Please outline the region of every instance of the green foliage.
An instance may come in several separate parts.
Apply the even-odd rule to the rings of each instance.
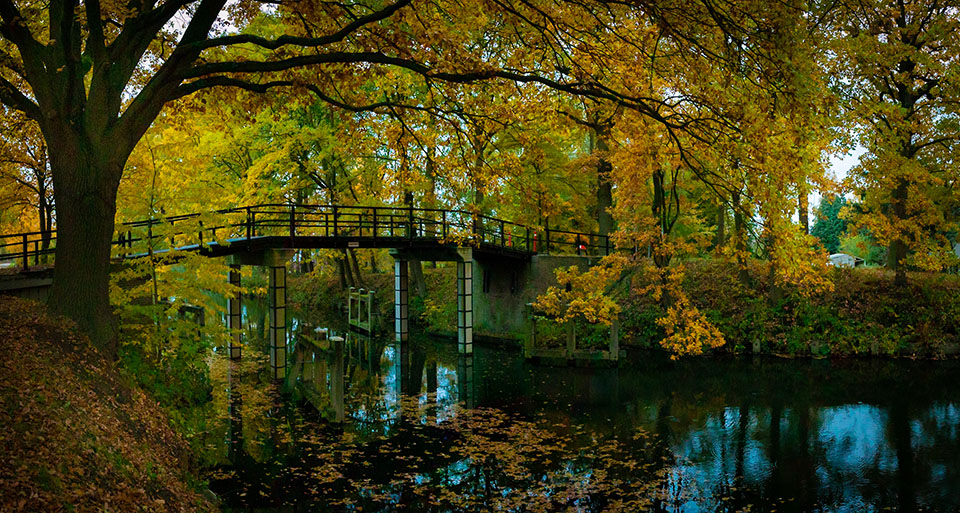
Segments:
[[[197,255],[171,252],[159,257],[146,257],[130,262],[112,276],[112,299],[122,323],[118,356],[120,371],[154,398],[166,411],[174,428],[192,444],[199,443],[194,435],[205,431],[211,394],[209,361],[214,347],[228,345],[229,333],[220,319],[225,310],[219,298],[241,292],[249,293],[250,289],[239,291],[227,283],[225,265],[216,260]]]
[[[742,285],[736,278],[736,266],[716,260],[688,262],[689,273],[683,284],[685,291],[728,341],[727,350],[736,353],[750,352],[756,342],[762,352],[788,355],[843,356],[876,354],[939,357],[949,350],[955,350],[960,342],[955,320],[960,313],[960,277],[939,274],[916,274],[905,291],[892,287],[890,272],[869,268],[833,268],[827,278],[834,284],[835,292],[811,297],[805,296],[790,288],[783,288],[783,298],[771,305],[762,265],[751,261],[751,286]],[[622,315],[623,332],[629,342],[654,348],[663,335],[656,330],[655,319],[662,314],[659,304],[640,298],[635,298],[624,303]]]
[[[872,237],[861,233],[855,234],[846,234],[840,238],[840,251],[863,259],[868,265],[884,265],[886,256],[886,248],[878,245]]]
[[[846,200],[844,196],[839,195],[832,198],[823,198],[817,211],[816,220],[810,232],[814,236],[819,238],[825,249],[831,254],[839,252],[841,245],[841,237],[846,233],[847,227],[847,220],[839,217],[841,209],[846,205]]]

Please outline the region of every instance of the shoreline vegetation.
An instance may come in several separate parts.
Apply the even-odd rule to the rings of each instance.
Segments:
[[[907,286],[894,287],[892,272],[879,268],[831,268],[825,277],[833,286],[832,292],[806,296],[782,286],[776,299],[771,301],[766,263],[749,261],[749,280],[744,284],[735,264],[716,259],[694,259],[684,263],[686,269],[681,288],[698,310],[722,335],[726,343],[703,354],[749,355],[755,353],[784,357],[892,357],[934,359],[957,358],[960,353],[960,330],[954,321],[960,317],[960,275],[912,272]],[[660,344],[666,334],[656,321],[665,314],[663,306],[648,295],[638,292],[646,285],[639,265],[626,268],[620,278],[605,293],[619,305],[621,346],[666,351]],[[410,319],[424,332],[442,335],[455,334],[455,270],[451,267],[423,268],[427,295],[410,294]],[[341,315],[345,295],[335,277],[324,277],[315,273],[290,276],[291,301],[301,308],[320,311],[329,316]],[[364,273],[364,284],[375,291],[384,328],[389,330],[392,317],[392,273]],[[525,333],[477,333],[478,337],[509,338],[520,348]],[[607,343],[605,337],[596,337],[599,345]]]

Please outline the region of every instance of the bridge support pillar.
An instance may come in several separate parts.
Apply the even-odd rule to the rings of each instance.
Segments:
[[[229,354],[231,359],[240,359],[242,352],[242,296],[239,290],[241,283],[240,265],[231,265],[228,275],[228,280],[231,285],[237,288],[236,295],[232,298],[228,298],[228,328],[231,332],[231,338],[229,348]]]
[[[279,380],[286,378],[287,342],[286,315],[286,266],[269,266],[269,326],[270,358],[273,378]]]
[[[405,342],[409,339],[408,320],[408,300],[409,284],[408,261],[396,259],[394,267],[395,275],[395,340],[398,342]]]
[[[474,265],[472,248],[459,248],[458,252],[460,259],[457,263],[457,320],[458,342],[458,354],[471,355],[473,351],[473,271]]]

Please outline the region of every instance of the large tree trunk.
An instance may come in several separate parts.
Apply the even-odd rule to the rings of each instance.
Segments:
[[[49,308],[53,313],[67,316],[77,322],[81,330],[90,336],[92,344],[107,358],[115,358],[117,353],[117,325],[109,300],[109,274],[111,246],[116,208],[116,196],[124,163],[127,155],[106,157],[98,154],[92,144],[83,137],[72,134],[67,130],[56,130],[55,133],[44,133],[50,145],[51,166],[53,170],[55,200],[58,211],[58,228],[54,277],[48,300]]]
[[[418,297],[426,297],[426,286],[424,274],[422,270],[422,264],[420,260],[410,260],[408,263],[410,283],[410,287],[414,295]]]
[[[907,254],[907,244],[902,238],[898,238],[890,242],[887,257],[887,266],[895,272],[895,277],[894,284],[899,287],[904,287],[907,283],[905,261]],[[894,216],[897,222],[906,218],[906,206],[908,198],[908,185],[906,181],[900,180],[892,195]]]

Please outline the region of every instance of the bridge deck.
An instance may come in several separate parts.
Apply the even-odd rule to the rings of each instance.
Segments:
[[[495,254],[511,258],[526,258],[537,253],[555,253],[605,255],[612,250],[609,236],[528,226],[463,210],[423,209],[404,207],[280,204],[268,204],[203,213],[180,215],[118,224],[113,244],[115,258],[128,258],[172,251],[195,251],[212,256],[225,256],[247,251],[274,249],[371,248],[415,249],[442,254],[460,246],[473,246],[478,253]],[[56,249],[56,230],[50,233],[34,232],[0,235],[0,263],[18,262],[23,268],[49,262]]]

